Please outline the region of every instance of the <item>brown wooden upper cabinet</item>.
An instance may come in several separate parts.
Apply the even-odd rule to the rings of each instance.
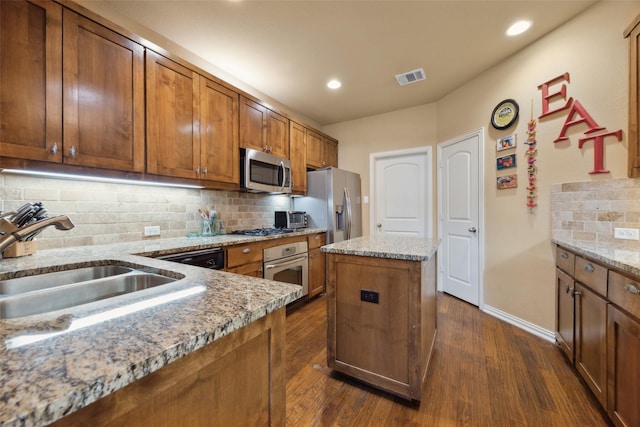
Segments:
[[[297,194],[305,194],[307,185],[306,174],[306,128],[303,126],[293,121],[290,121],[290,158],[292,166],[292,193]]]
[[[12,1],[0,3],[0,103],[2,110],[0,117],[0,156],[138,172],[144,171],[144,50],[142,46],[53,2]]]
[[[201,86],[200,90],[201,100],[201,118],[200,122],[201,144],[201,179],[211,181],[238,184],[240,180],[239,159],[239,115],[238,110],[239,96],[236,92],[201,76]]]
[[[629,107],[628,130],[628,173],[629,177],[640,177],[640,71],[640,15],[638,15],[625,31],[624,36],[629,38],[629,45],[630,49],[629,58]]]
[[[253,101],[241,96],[240,99],[240,141],[239,146],[243,148],[249,148],[270,153],[277,156],[289,159],[289,119]]]
[[[307,130],[307,165],[311,168],[322,168],[332,166],[337,167],[338,162],[337,145],[337,141],[332,140],[310,130]]]
[[[235,184],[239,184],[238,115],[238,94],[231,90],[200,75],[196,72],[155,52],[147,50],[147,171],[153,174]]]
[[[154,174],[197,179],[199,174],[200,158],[199,117],[200,101],[199,97],[200,77],[197,73],[153,51],[147,50],[146,57],[147,95],[147,172]]]

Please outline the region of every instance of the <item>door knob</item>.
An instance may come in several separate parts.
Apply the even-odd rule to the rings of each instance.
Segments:
[[[477,231],[476,227],[470,227],[468,230],[468,231],[473,233],[477,232]]]

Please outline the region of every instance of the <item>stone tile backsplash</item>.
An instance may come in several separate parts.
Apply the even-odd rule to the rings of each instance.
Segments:
[[[556,184],[552,186],[551,214],[552,218],[552,237],[560,239],[607,243],[615,241],[619,245],[640,249],[640,241],[613,239],[614,228],[640,228],[640,179],[630,179],[624,178],[590,182],[583,182]]]
[[[218,217],[223,221],[227,231],[274,226],[274,210],[290,210],[290,198],[282,195],[270,195],[230,191],[221,191],[79,181],[0,174],[0,211],[12,211],[27,202],[42,201],[50,215],[67,214],[75,224],[74,230],[59,231],[50,226],[38,236],[38,249],[47,249],[153,239],[158,237],[143,237],[144,226],[160,226],[161,237],[179,237],[193,231],[199,231],[201,224],[198,208],[207,205],[218,210]]]

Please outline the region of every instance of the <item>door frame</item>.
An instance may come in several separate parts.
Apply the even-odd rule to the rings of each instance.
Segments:
[[[425,197],[431,208],[426,210],[426,238],[433,238],[433,215],[434,211],[433,206],[433,159],[431,146],[424,146],[422,147],[374,153],[370,153],[369,184],[369,193],[371,196],[369,212],[370,214],[370,227],[369,234],[373,236],[375,233],[375,205],[376,201],[375,182],[376,182],[375,169],[376,161],[387,158],[396,157],[409,157],[418,154],[425,154],[427,157],[425,176],[427,181],[425,186],[426,192]]]
[[[478,138],[478,187],[478,220],[480,231],[478,238],[478,293],[478,308],[483,311],[484,303],[484,257],[485,237],[484,200],[484,126],[474,131],[456,137],[441,143],[437,144],[437,163],[438,167],[437,182],[438,237],[441,243],[443,237],[442,224],[442,173],[443,169],[442,158],[442,149],[463,141],[471,137],[477,136]],[[445,257],[445,253],[439,252],[438,261],[437,290],[443,292],[442,274]]]

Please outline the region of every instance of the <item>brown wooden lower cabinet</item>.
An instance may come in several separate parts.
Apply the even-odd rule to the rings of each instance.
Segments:
[[[224,426],[238,425],[285,426],[285,391],[286,387],[285,362],[285,309],[282,308],[238,330],[79,410],[53,424],[57,426]]]
[[[607,343],[606,339],[607,321],[607,301],[586,287],[576,282],[575,287],[575,367],[600,403],[606,408],[607,402]]]
[[[625,314],[614,306],[609,304],[608,313],[608,403],[608,413],[615,425],[628,427],[640,426],[640,406],[637,401],[640,394],[640,322]]]
[[[422,387],[435,340],[437,318],[436,295],[436,255],[424,262],[375,258],[361,256],[327,253],[328,271],[327,293],[328,297],[328,332],[327,349],[328,367],[368,383],[376,387],[409,399],[420,400]],[[371,301],[370,296],[378,297],[377,302]]]

